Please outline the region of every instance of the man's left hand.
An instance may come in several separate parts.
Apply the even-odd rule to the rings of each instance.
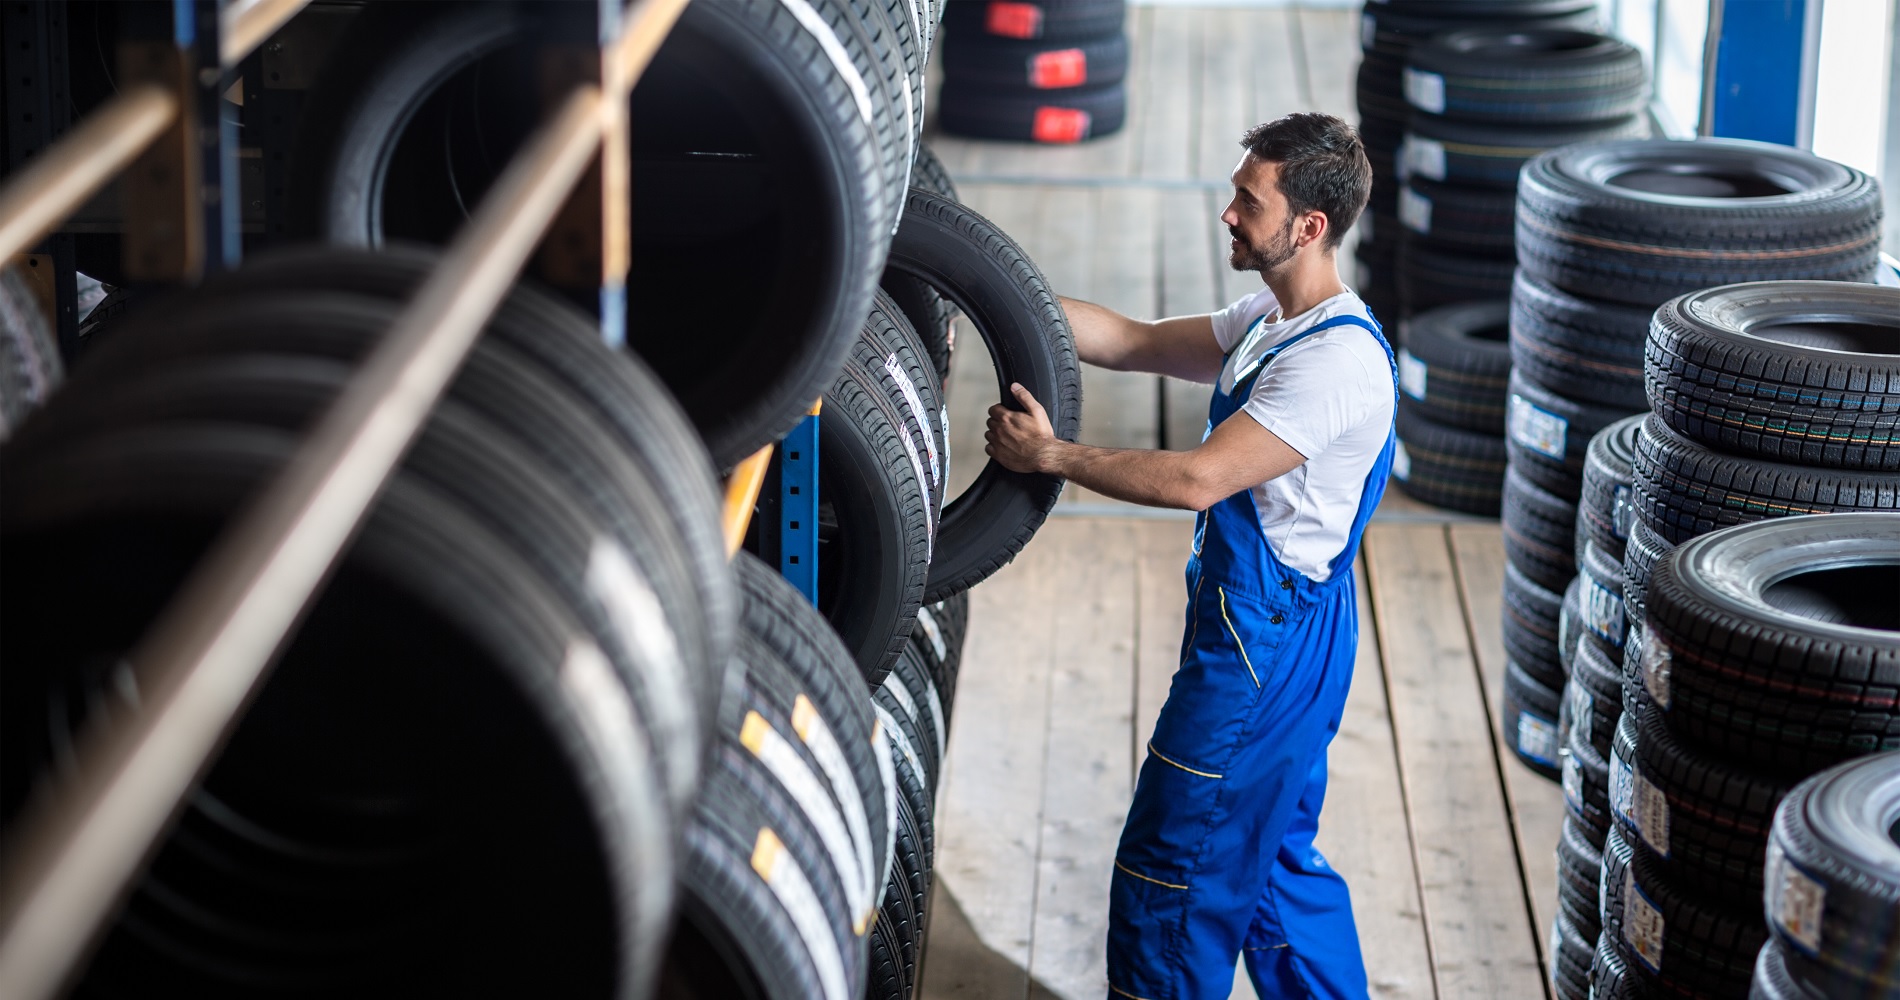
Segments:
[[[1059,444],[1046,412],[1027,389],[1013,382],[1010,391],[1022,409],[1013,410],[1000,403],[989,408],[985,452],[1007,469],[1021,473],[1050,472],[1051,451]]]

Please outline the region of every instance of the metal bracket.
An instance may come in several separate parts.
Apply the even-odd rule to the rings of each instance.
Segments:
[[[810,413],[786,436],[779,450],[779,567],[782,575],[816,606],[818,598],[818,535],[817,528],[819,493],[818,470],[819,447],[818,426],[820,406],[815,403]]]

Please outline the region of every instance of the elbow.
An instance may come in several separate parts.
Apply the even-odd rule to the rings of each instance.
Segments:
[[[1173,499],[1173,506],[1198,512],[1203,512],[1231,495],[1233,491],[1203,475],[1190,471],[1180,484]]]

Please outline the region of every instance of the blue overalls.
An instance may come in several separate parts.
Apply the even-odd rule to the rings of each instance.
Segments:
[[[1326,786],[1326,748],[1337,731],[1348,692],[1359,634],[1352,566],[1366,522],[1382,497],[1394,451],[1392,434],[1369,473],[1345,548],[1332,560],[1329,580],[1320,584],[1281,563],[1262,534],[1251,490],[1242,490],[1202,512],[1186,574],[1190,596],[1181,661],[1143,763],[1113,869],[1108,946],[1109,997],[1143,1000],[1209,1000],[1229,997],[1238,954],[1242,955],[1261,998],[1366,998],[1367,983],[1346,885],[1312,844]],[[1240,410],[1256,378],[1288,345],[1343,324],[1364,327],[1393,356],[1377,324],[1347,315],[1321,323],[1277,346],[1210,403],[1209,430]]]

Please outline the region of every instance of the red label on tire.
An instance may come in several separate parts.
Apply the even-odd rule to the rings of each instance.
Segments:
[[[1030,39],[1041,37],[1043,14],[1041,7],[1033,3],[1011,2],[1005,0],[993,0],[986,9],[985,29],[989,34],[1018,39]]]
[[[1029,69],[1029,80],[1032,87],[1040,89],[1062,88],[1078,86],[1087,82],[1087,62],[1085,53],[1080,47],[1041,53],[1032,58]]]
[[[1044,106],[1037,109],[1032,129],[1032,137],[1034,141],[1046,143],[1070,143],[1077,142],[1087,137],[1091,119],[1087,110]]]

